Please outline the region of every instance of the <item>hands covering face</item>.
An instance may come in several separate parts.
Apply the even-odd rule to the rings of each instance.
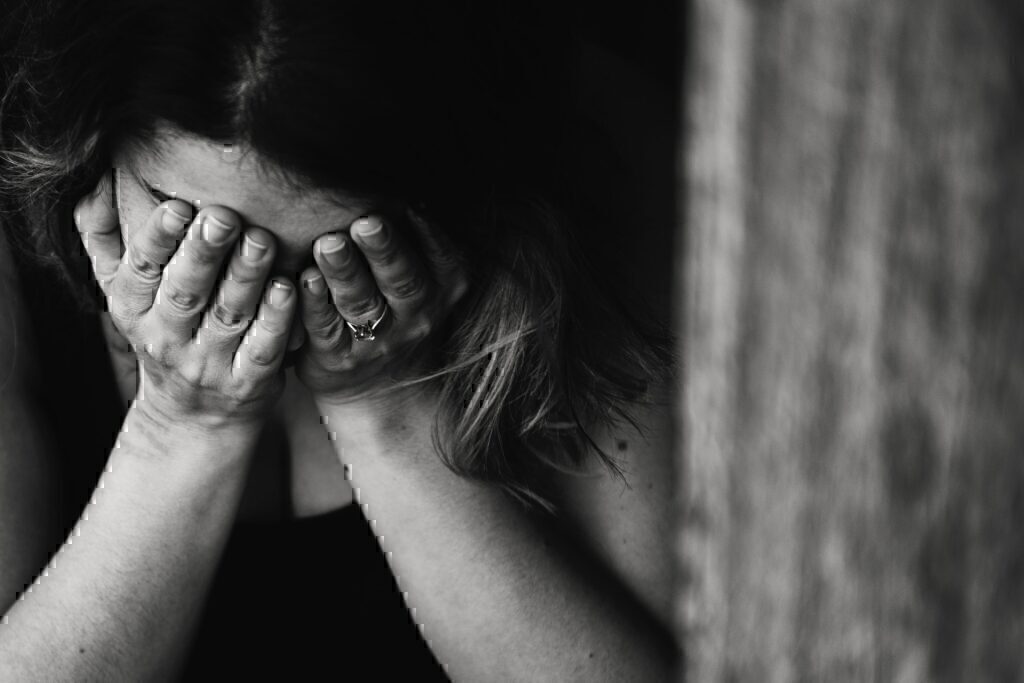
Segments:
[[[318,238],[313,246],[316,265],[302,273],[303,293],[300,315],[307,334],[306,351],[299,358],[297,374],[318,398],[331,404],[353,401],[368,392],[386,387],[389,377],[396,377],[467,288],[466,278],[451,247],[420,217],[408,211],[411,234],[403,234],[377,216],[354,220],[349,234],[331,233]]]
[[[336,231],[319,237],[313,245],[314,264],[301,273],[301,287],[281,277],[270,277],[277,244],[268,230],[243,226],[238,214],[223,206],[209,206],[196,213],[188,203],[175,199],[159,204],[124,249],[108,178],[103,179],[94,193],[78,202],[74,215],[97,280],[107,298],[111,320],[138,357],[141,381],[139,407],[153,411],[162,419],[188,419],[202,425],[260,421],[283,389],[282,364],[294,315],[299,315],[308,337],[297,358],[296,373],[320,402],[345,403],[387,388],[420,351],[444,316],[466,291],[467,281],[451,247],[419,217],[409,211],[407,231],[400,231],[377,216],[357,219],[347,235]]]

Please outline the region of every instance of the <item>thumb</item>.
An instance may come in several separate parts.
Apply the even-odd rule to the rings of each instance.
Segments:
[[[94,276],[105,294],[109,295],[108,287],[116,272],[122,256],[122,241],[117,210],[114,204],[113,171],[102,177],[93,192],[79,200],[74,210],[74,220],[86,252],[90,259]]]

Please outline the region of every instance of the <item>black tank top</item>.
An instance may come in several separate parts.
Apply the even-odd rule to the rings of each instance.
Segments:
[[[228,680],[385,680],[448,681],[405,606],[383,554],[358,505],[352,503],[336,511],[312,517],[271,522],[236,522],[214,579],[184,672],[183,681]],[[60,506],[65,537],[80,516],[97,483],[124,418],[98,315],[84,314],[54,273],[43,269],[14,248],[14,258],[25,297],[41,369],[43,402],[60,456]]]

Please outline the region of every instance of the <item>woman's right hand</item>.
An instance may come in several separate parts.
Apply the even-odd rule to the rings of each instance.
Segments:
[[[281,368],[297,300],[292,283],[282,279],[267,281],[276,248],[271,233],[258,228],[249,228],[240,242],[241,220],[232,210],[218,206],[205,207],[194,216],[192,206],[181,200],[169,200],[157,206],[123,251],[118,215],[112,207],[110,181],[106,176],[92,194],[82,199],[75,208],[75,220],[93,267],[93,273],[107,298],[111,320],[138,357],[140,384],[135,407],[160,424],[176,424],[202,428],[259,424],[284,389],[284,377]],[[220,276],[225,260],[228,264],[225,277]]]

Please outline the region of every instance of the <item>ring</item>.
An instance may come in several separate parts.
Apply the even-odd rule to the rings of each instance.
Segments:
[[[389,308],[385,306],[381,314],[375,321],[364,323],[353,323],[345,320],[346,324],[352,332],[353,338],[357,341],[373,341],[375,338],[375,330],[385,317]]]

